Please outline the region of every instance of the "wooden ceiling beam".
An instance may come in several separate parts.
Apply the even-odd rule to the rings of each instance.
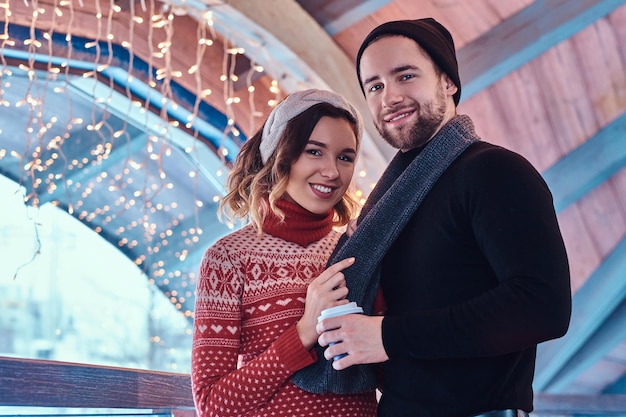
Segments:
[[[576,148],[544,172],[542,174],[553,194],[555,209],[559,213],[599,185],[603,183],[626,166],[626,142],[622,139],[626,137],[626,112]]]
[[[563,393],[568,389],[578,376],[587,371],[594,365],[607,356],[612,350],[626,339],[626,299],[626,297],[616,309],[605,319],[601,322],[599,327],[593,333],[586,343],[581,346],[579,350],[574,353],[567,362],[552,378],[549,383],[543,390],[543,392]],[[622,277],[626,272],[626,266],[622,265]],[[584,332],[584,330],[576,328],[574,332]],[[622,250],[621,256],[626,256],[626,251]],[[595,301],[600,305],[599,300]]]
[[[622,306],[626,297],[626,239],[625,237],[605,259],[575,294],[572,301],[572,313],[569,330],[564,337],[541,344],[538,348],[534,389],[541,392],[557,393],[590,365],[588,360],[593,354],[591,350],[596,349],[606,353],[624,339],[617,339],[607,332],[615,332],[615,328],[620,326],[623,330],[619,332],[622,336],[626,328],[622,321],[626,315]],[[581,368],[571,361],[578,356],[579,360],[586,360]],[[593,342],[593,338],[600,334],[600,342]]]
[[[375,12],[381,8],[391,3],[391,0],[327,0],[321,6],[319,0],[298,0],[298,3],[310,14],[315,18],[329,35],[333,36]]]
[[[246,50],[246,55],[263,65],[268,73],[280,82],[281,88],[288,93],[307,88],[329,89],[341,94],[354,104],[364,117],[365,133],[359,159],[367,163],[369,175],[377,179],[386,165],[381,163],[395,155],[395,150],[382,141],[372,121],[362,93],[357,81],[354,65],[347,56],[317,22],[298,4],[292,0],[271,0],[260,2],[251,2],[247,0],[227,0],[224,6],[212,9],[215,19],[215,28],[224,38],[233,40],[235,44],[243,46]]]
[[[36,6],[42,11],[33,23],[33,4],[26,2],[11,2],[10,31],[16,24],[28,28],[32,27],[54,34],[72,35],[72,49],[68,49],[69,41],[47,43],[44,39],[38,52],[99,65],[106,64],[122,68],[146,83],[155,79],[154,71],[167,65],[175,72],[180,74],[171,80],[196,96],[201,90],[215,91],[202,100],[223,114],[236,120],[240,129],[248,136],[253,134],[260,123],[247,125],[248,121],[259,118],[256,113],[260,111],[265,114],[270,111],[266,103],[275,96],[266,88],[256,88],[253,98],[254,108],[249,105],[249,96],[247,90],[240,94],[241,103],[228,104],[223,92],[225,83],[220,78],[223,71],[224,47],[220,38],[213,39],[208,32],[207,37],[213,41],[213,45],[207,46],[201,54],[198,42],[200,34],[199,30],[206,22],[199,23],[198,16],[176,16],[171,27],[171,43],[176,46],[170,49],[169,64],[164,57],[155,56],[159,43],[168,40],[167,32],[162,28],[150,27],[152,14],[162,6],[161,2],[151,4],[148,11],[136,4],[132,13],[127,9],[108,18],[97,18],[92,2],[86,2],[84,7],[55,6],[48,0]],[[94,63],[96,50],[79,43],[78,37],[98,41],[100,50],[98,60]],[[14,49],[26,49],[21,38]],[[116,54],[121,48],[127,52],[132,61],[123,54]],[[188,70],[197,65],[200,70],[193,74]],[[111,55],[107,44],[109,40],[114,51]],[[142,23],[135,22],[134,17],[143,19]],[[55,12],[56,8],[63,13],[59,17]],[[131,44],[132,48],[122,47],[126,43]]]
[[[604,389],[603,392],[605,394],[618,394],[626,392],[626,374],[623,374],[620,378]]]
[[[624,0],[578,0],[574,2],[570,0],[535,0],[532,4],[493,28],[458,51],[461,82],[463,87],[462,100],[465,100],[496,82],[511,72],[524,65],[541,54],[603,17],[624,4]]]
[[[575,416],[585,415],[592,416],[610,415],[614,416],[623,415],[626,411],[626,395],[598,395],[552,394],[536,393],[534,403],[534,410],[533,414],[542,415]]]

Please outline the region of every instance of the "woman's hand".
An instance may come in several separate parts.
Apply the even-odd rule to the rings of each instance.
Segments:
[[[339,305],[346,304],[350,301],[347,299],[348,291],[345,280],[344,275],[341,271],[353,264],[355,259],[353,257],[339,261],[328,268],[310,283],[307,289],[305,304],[305,310],[302,317],[296,325],[297,330],[304,347],[309,350],[314,346],[318,338],[318,334],[316,330],[317,319],[322,310]]]

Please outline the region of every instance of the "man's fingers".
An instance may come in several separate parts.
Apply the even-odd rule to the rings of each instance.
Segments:
[[[345,352],[345,348],[343,347],[341,341],[328,347],[324,352],[325,359],[332,361],[332,365],[335,370],[341,370],[345,369],[354,364],[354,358],[350,357],[349,353]]]
[[[338,360],[334,360],[332,364],[333,368],[336,370],[341,370],[345,369],[354,364],[350,357],[350,355],[347,355]]]
[[[327,318],[317,323],[316,327],[316,331],[320,334],[319,340],[320,346],[325,346],[333,342],[337,342],[337,335],[329,331],[335,330],[341,327],[342,321],[341,320],[349,316],[340,316],[342,317]]]

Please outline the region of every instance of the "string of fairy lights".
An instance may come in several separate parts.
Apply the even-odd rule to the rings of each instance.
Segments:
[[[132,250],[145,243],[147,249],[133,261],[139,268],[149,265],[151,283],[166,288],[177,280],[177,288],[166,292],[166,296],[187,317],[193,314],[186,301],[193,298],[196,274],[167,267],[167,259],[157,256],[165,250],[175,234],[189,247],[199,243],[203,228],[184,217],[178,200],[163,204],[154,199],[161,189],[173,189],[164,161],[174,153],[182,150],[195,164],[188,174],[192,182],[201,176],[224,179],[228,172],[227,161],[237,150],[220,143],[214,149],[217,163],[209,167],[200,163],[202,148],[197,140],[175,139],[177,131],[184,130],[190,138],[199,139],[206,123],[201,116],[201,106],[217,90],[222,91],[221,108],[226,120],[221,136],[236,139],[241,136],[240,126],[247,122],[250,135],[283,95],[278,81],[272,78],[268,83],[254,84],[255,73],[271,78],[261,65],[250,59],[250,70],[245,72],[245,88],[235,89],[235,84],[242,82],[235,71],[238,56],[246,55],[245,49],[219,37],[215,29],[215,17],[210,8],[200,11],[184,4],[157,0],[128,1],[122,8],[115,0],[51,0],[45,3],[35,0],[0,0],[0,106],[19,108],[30,115],[23,127],[12,127],[12,134],[21,129],[26,142],[23,152],[2,147],[3,130],[0,126],[0,164],[4,158],[18,160],[23,171],[20,181],[30,181],[24,204],[37,207],[43,194],[56,195],[72,192],[66,210],[87,224],[99,218],[99,225],[91,228],[99,233],[121,212],[137,206],[143,207],[143,215],[115,229],[118,248]],[[91,118],[72,117],[68,120],[60,114],[44,119],[46,99],[42,85],[67,79],[68,85],[55,87],[54,94],[67,94],[70,79],[78,74],[84,80],[79,84],[94,97]],[[99,168],[111,157],[115,142],[131,140],[129,131],[133,114],[150,125],[143,162],[128,157],[119,172]],[[196,27],[196,44],[188,47],[191,57],[184,67],[173,50],[181,45],[175,30],[177,19],[184,19],[187,25],[192,14]],[[85,129],[99,135],[88,155],[81,158],[65,155],[63,146],[77,129]],[[6,99],[5,91],[10,85],[15,65],[9,58],[9,53],[24,53],[17,68],[28,77],[29,86],[24,96],[14,103]],[[123,190],[130,187],[134,172],[145,168],[149,163],[158,166],[158,177],[147,181],[130,198]],[[125,123],[113,131],[108,122],[109,113],[104,111],[119,95],[125,96],[128,109],[117,109]],[[208,75],[203,61],[208,48],[222,47],[221,71]],[[110,196],[108,204],[89,210],[85,202],[94,194],[95,185],[106,184]],[[185,82],[195,99],[191,106],[183,106],[175,100],[174,84]],[[123,72],[125,91],[116,88],[115,77],[120,77],[114,52],[121,47],[127,54],[127,67]],[[137,62],[147,65],[142,81],[148,88],[144,97],[140,97],[129,87],[138,81]],[[11,36],[11,25],[28,27],[28,36],[20,40]],[[167,230],[159,230],[151,216],[168,215]],[[269,90],[262,95],[272,97],[260,107],[255,95],[260,85]],[[195,195],[193,200],[197,215],[204,207],[207,196]],[[74,174],[84,170],[98,171],[96,175],[80,182]],[[175,262],[184,262],[189,255],[188,249],[180,249],[174,254]],[[90,37],[81,47],[91,52],[87,55],[76,46],[76,37],[84,38],[87,31]],[[126,236],[130,230],[141,230],[144,242]],[[71,99],[67,108],[57,110],[72,115]],[[249,121],[238,119],[237,114],[249,114]],[[367,177],[365,170],[359,170],[356,179]],[[217,193],[209,199],[217,203],[222,196]],[[59,35],[63,36],[64,48],[59,47]],[[365,198],[359,186],[356,195]],[[52,130],[61,132],[50,138]]]
[[[24,170],[20,180],[31,182],[27,188],[33,190],[23,198],[26,204],[37,207],[42,194],[60,192],[66,188],[81,191],[72,193],[66,210],[87,224],[99,217],[101,224],[92,228],[100,234],[117,213],[138,205],[144,205],[144,215],[116,229],[118,247],[133,250],[139,245],[139,241],[127,237],[128,231],[142,229],[147,250],[133,261],[139,267],[150,261],[150,282],[167,288],[174,279],[184,291],[174,289],[165,294],[172,303],[188,317],[192,314],[184,300],[192,299],[194,272],[185,277],[178,271],[165,269],[166,260],[157,256],[173,237],[178,233],[186,246],[192,247],[204,231],[198,226],[174,231],[185,220],[177,201],[164,204],[153,201],[152,197],[162,188],[172,188],[164,161],[173,153],[172,132],[183,127],[195,137],[199,135],[198,120],[201,101],[212,95],[212,89],[203,85],[201,74],[201,63],[206,49],[216,45],[212,14],[208,11],[197,23],[197,42],[194,62],[189,68],[176,68],[172,52],[175,42],[174,22],[182,14],[165,3],[153,1],[129,2],[129,9],[124,11],[115,3],[60,1],[45,5],[35,1],[16,2],[5,0],[0,6],[0,19],[4,24],[0,35],[2,64],[0,86],[0,106],[12,106],[28,113],[26,125],[21,127],[26,143],[23,151],[0,149],[0,158],[17,159]],[[148,65],[146,83],[150,88],[143,102],[127,88],[124,93],[131,108],[122,112],[128,115],[134,111],[148,118],[156,100],[160,100],[160,114],[150,119],[152,126],[145,150],[145,160],[158,166],[158,178],[154,181],[148,181],[130,197],[120,191],[129,186],[133,179],[131,172],[144,168],[146,163],[129,158],[119,172],[100,171],[94,178],[81,184],[76,182],[73,172],[90,169],[95,170],[110,157],[114,141],[131,141],[127,129],[131,123],[126,119],[122,128],[112,132],[107,127],[107,113],[97,111],[111,102],[116,94],[112,77],[102,77],[113,65],[113,44],[119,45],[128,52],[127,87],[132,81],[136,55],[141,48],[145,51],[141,59]],[[72,64],[86,55],[78,57],[73,42],[80,27],[76,18],[78,10],[83,18],[89,12],[93,14],[92,40],[84,44],[84,49],[92,49],[93,62],[82,71],[82,77],[95,98],[90,121],[76,116],[67,121],[60,115],[44,120],[43,115],[47,100],[40,85],[68,77],[77,67]],[[237,55],[246,52],[239,48],[227,46],[223,52],[223,73],[215,75],[217,84],[223,83],[225,113],[228,119],[223,135],[239,136],[233,106],[254,104],[255,88],[251,83],[246,90],[247,100],[235,95],[232,86],[236,80],[233,62]],[[29,85],[23,98],[13,104],[6,99],[4,92],[10,86],[12,70],[7,58],[9,50],[24,51],[26,56],[18,66],[19,70],[27,74]],[[195,104],[182,120],[175,120],[170,114],[180,110],[172,89],[172,82],[183,77],[183,72],[195,78]],[[75,131],[82,128],[95,133],[102,139],[94,142],[88,156],[71,159],[63,152],[63,145]],[[85,206],[96,184],[109,183],[110,203],[89,211]],[[58,57],[53,40],[56,28],[61,26],[66,44],[66,56]],[[12,24],[27,26],[29,36],[21,42],[11,37],[10,28]],[[150,218],[160,212],[171,217],[167,230],[157,231],[156,221]],[[126,33],[113,23],[122,12],[128,15]],[[188,174],[193,182],[208,167],[197,165]],[[185,144],[184,152],[193,155],[200,150],[194,141]],[[209,174],[216,177],[226,176],[226,164],[215,164],[217,171]],[[217,147],[216,156],[224,162],[230,152],[227,147]],[[187,248],[175,253],[176,262],[186,260]],[[277,99],[280,93],[275,81],[270,86]],[[68,108],[58,110],[72,115],[72,102],[68,100]],[[56,94],[67,94],[67,85],[54,90]],[[196,204],[201,209],[204,196],[194,196]],[[62,132],[51,139],[48,133],[60,127]],[[11,135],[20,130],[19,126],[11,126]],[[42,37],[37,37],[37,29],[45,28]],[[109,79],[108,88],[102,88],[103,80]],[[264,114],[253,108],[250,115]],[[261,66],[254,66],[256,72],[264,71]],[[276,101],[266,103],[269,109]],[[0,140],[7,132],[0,132]],[[137,43],[148,44],[138,48]],[[220,194],[212,198],[219,201]],[[35,175],[47,172],[51,175]]]

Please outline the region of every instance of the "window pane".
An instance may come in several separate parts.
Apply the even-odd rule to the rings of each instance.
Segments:
[[[25,206],[19,185],[0,175],[0,268],[1,273],[0,286],[0,355],[46,359],[186,373],[190,372],[191,322],[181,314],[156,286],[150,284],[145,274],[120,251],[70,215],[50,204],[45,204],[39,209]]]

